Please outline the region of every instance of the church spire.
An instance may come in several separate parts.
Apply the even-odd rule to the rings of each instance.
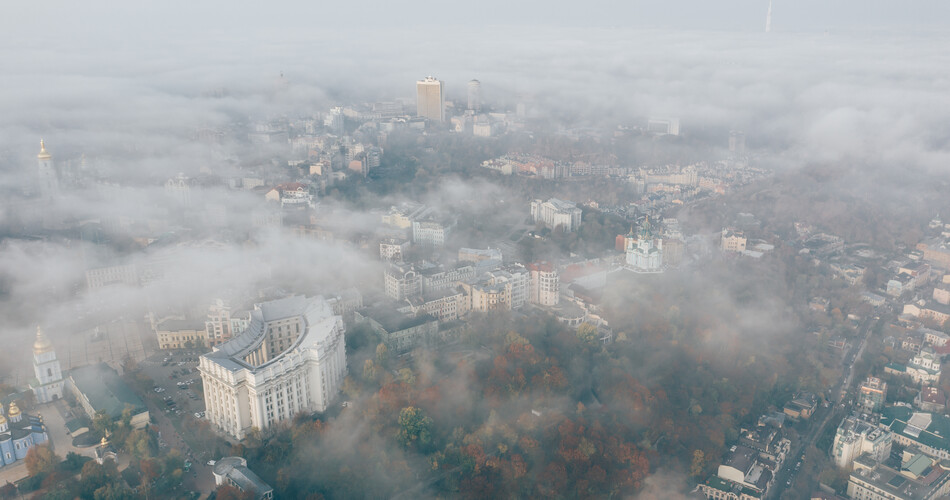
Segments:
[[[45,144],[43,139],[42,138],[40,142],[41,150],[38,155],[38,159],[43,160],[47,160],[51,158],[51,156],[47,151],[45,148]]]
[[[39,325],[37,328],[36,338],[33,346],[34,354],[37,355],[42,354],[48,352],[52,350],[52,344],[43,332]]]

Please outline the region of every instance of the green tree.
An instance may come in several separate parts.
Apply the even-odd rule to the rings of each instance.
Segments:
[[[595,326],[585,322],[580,325],[577,329],[576,334],[579,339],[588,344],[595,345],[598,341],[598,332]]]
[[[432,437],[432,420],[426,416],[423,410],[412,406],[401,409],[398,419],[399,429],[397,433],[397,438],[401,444],[407,447],[414,445],[419,446],[424,446],[430,444]]]
[[[114,430],[115,424],[111,417],[103,410],[98,410],[93,419],[93,428],[102,436],[109,436],[112,432]]]

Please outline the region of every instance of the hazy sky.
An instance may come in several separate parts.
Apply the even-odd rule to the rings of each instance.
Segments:
[[[532,0],[522,1],[487,0],[464,2],[421,0],[322,2],[282,1],[238,4],[220,1],[168,1],[126,2],[114,0],[92,0],[81,2],[55,0],[40,2],[12,2],[4,7],[0,30],[34,40],[44,30],[50,30],[54,36],[107,37],[114,34],[155,40],[184,36],[197,38],[212,35],[239,35],[273,30],[342,31],[364,27],[461,25],[476,26],[488,24],[681,28],[715,30],[762,30],[769,0],[674,0],[663,2],[649,0],[613,1],[609,0],[555,1]],[[890,28],[904,30],[941,30],[950,26],[950,3],[942,0],[916,0],[909,2],[896,2],[892,0],[774,0],[773,5],[773,29],[777,31],[818,31],[857,28]]]

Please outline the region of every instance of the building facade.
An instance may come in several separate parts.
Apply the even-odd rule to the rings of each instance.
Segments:
[[[417,82],[417,116],[440,123],[444,121],[444,111],[445,107],[444,96],[444,83],[431,76],[429,76]]]
[[[892,433],[868,422],[849,416],[842,421],[837,430],[830,456],[837,467],[845,469],[850,468],[854,460],[866,452],[877,461],[884,461],[890,454],[894,437]]]
[[[536,199],[531,202],[530,209],[532,219],[535,223],[540,222],[551,229],[555,229],[559,227],[566,232],[572,232],[578,229],[581,222],[582,211],[574,203],[554,198],[552,198],[547,201]]]
[[[158,323],[155,330],[159,349],[165,350],[170,349],[183,349],[188,348],[203,347],[208,345],[207,328],[206,324],[198,321],[177,319],[165,319]]]
[[[218,345],[243,332],[247,327],[250,321],[250,313],[246,311],[234,313],[230,305],[227,301],[220,299],[216,299],[209,308],[205,326],[207,344],[212,347]]]
[[[321,297],[292,296],[287,298],[255,305],[248,328],[240,335],[214,348],[213,352],[201,356],[198,369],[203,380],[207,417],[214,427],[236,439],[243,439],[252,428],[262,430],[291,419],[301,411],[325,411],[339,392],[347,368],[346,364],[343,321],[340,316],[334,315],[330,304]]]
[[[887,383],[876,377],[870,377],[861,385],[859,390],[858,405],[866,411],[875,412],[880,411],[884,406],[887,390]]]
[[[549,263],[545,262],[529,264],[530,276],[530,296],[529,301],[543,306],[552,307],[558,305],[560,297],[559,274],[556,267]]]

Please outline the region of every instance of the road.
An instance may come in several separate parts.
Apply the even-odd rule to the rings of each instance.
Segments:
[[[831,406],[827,408],[820,406],[813,416],[806,432],[795,446],[790,451],[782,467],[776,475],[775,482],[767,497],[769,500],[779,498],[788,487],[788,482],[794,480],[793,476],[797,471],[794,466],[803,459],[805,451],[814,443],[821,434],[834,415],[841,415],[835,410],[841,410],[854,379],[854,369],[856,361],[860,359],[866,347],[872,331],[872,326],[879,320],[869,319],[862,325],[864,336],[860,343],[846,357],[847,361],[847,367],[838,383],[832,389],[833,401]]]

